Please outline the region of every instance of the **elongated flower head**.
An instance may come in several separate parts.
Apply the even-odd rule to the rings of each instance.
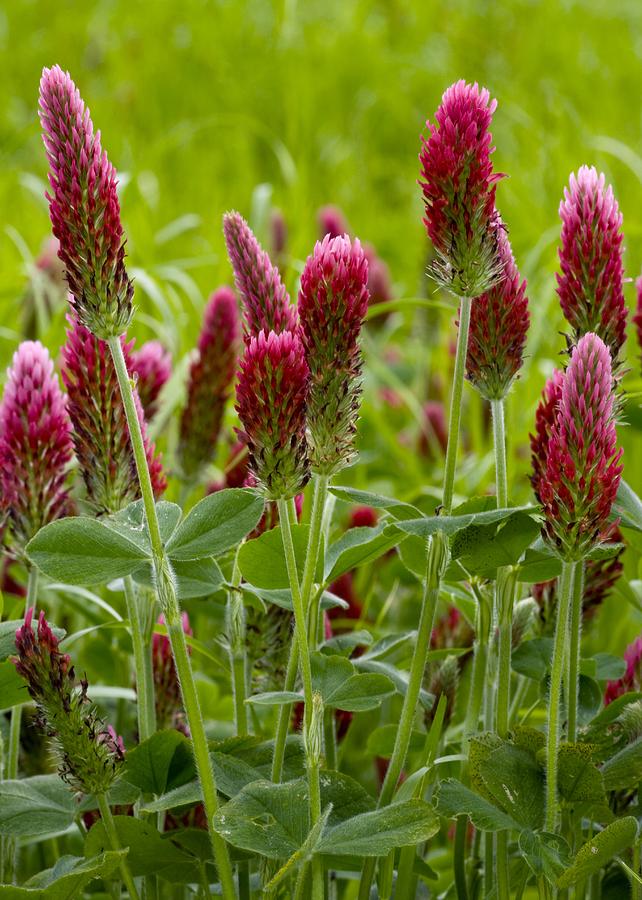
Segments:
[[[505,396],[522,365],[527,333],[530,321],[526,291],[526,281],[520,277],[505,230],[500,227],[498,231],[498,257],[501,267],[501,274],[498,280],[472,304],[466,367],[466,376],[485,399],[500,400]]]
[[[558,410],[546,448],[546,465],[534,479],[535,492],[544,509],[545,521],[544,534],[560,555],[569,560],[580,559],[599,542],[600,535],[606,528],[611,507],[616,495],[621,475],[621,452],[617,451],[614,412],[613,377],[610,354],[604,342],[595,334],[589,333],[578,342],[563,380]]]
[[[47,350],[38,341],[21,343],[15,353],[8,374],[0,409],[0,504],[11,523],[14,540],[21,549],[41,527],[57,518],[71,514],[72,505],[64,484],[73,454],[70,420],[66,402]]]
[[[16,633],[17,657],[14,661],[18,672],[27,681],[27,689],[38,710],[38,722],[51,740],[57,757],[60,776],[76,791],[94,795],[105,794],[118,776],[125,751],[122,742],[111,727],[105,725],[87,696],[88,683],[82,679],[78,688],[70,657],[60,651],[58,641],[41,611],[35,630],[33,622],[34,608],[28,610],[24,623]]]
[[[362,391],[361,382],[362,357],[359,340],[362,324],[368,308],[368,267],[366,257],[358,239],[352,241],[346,236],[331,238],[327,235],[321,242],[317,242],[312,255],[308,258],[302,275],[298,304],[302,339],[311,377],[308,411],[308,426],[311,442],[311,463],[314,471],[330,476],[353,460],[356,429]]]
[[[267,252],[263,250],[244,218],[237,212],[229,212],[223,218],[223,228],[228,254],[234,272],[236,288],[243,299],[244,307],[244,329],[246,342],[260,333],[291,331],[296,328],[296,309],[291,305],[288,293],[283,283],[278,269],[271,261]]]
[[[634,315],[633,320],[635,326],[638,345],[638,349],[642,349],[642,275],[636,279],[636,311]]]
[[[243,429],[238,435],[247,445],[250,472],[256,477],[258,486],[269,500],[293,498],[301,489],[308,479],[308,452],[306,436],[306,405],[309,388],[309,371],[299,336],[286,330],[280,334],[262,332],[250,340],[240,364],[236,407]]]
[[[622,216],[610,185],[605,187],[605,177],[593,167],[582,166],[576,175],[572,174],[559,209],[562,225],[561,244],[559,252],[561,272],[557,276],[557,289],[563,313],[573,330],[573,342],[588,332],[596,333],[609,348],[616,369],[622,347],[625,341],[627,313],[623,292],[623,253]]]
[[[141,345],[139,349],[130,351],[131,371],[136,376],[136,386],[146,420],[151,420],[158,410],[157,400],[163,387],[170,378],[172,369],[171,356],[168,350],[158,340],[150,340]]]
[[[564,372],[556,369],[545,385],[535,416],[535,434],[530,434],[532,469],[531,482],[536,492],[540,481],[545,476],[549,441],[558,413],[564,379]]]
[[[53,232],[60,242],[59,256],[65,266],[73,307],[80,321],[98,337],[105,339],[124,333],[132,316],[133,285],[125,269],[125,242],[120,217],[116,171],[101,147],[100,132],[94,132],[90,114],[69,74],[55,67],[43,70],[40,86],[39,112],[50,169],[49,178],[51,192],[48,196]]]
[[[180,686],[172,653],[169,637],[154,632],[152,639],[152,663],[155,691],[155,702],[157,725],[158,729],[174,728],[189,736],[182,705]],[[182,612],[181,620],[184,633],[189,636],[193,635],[187,612]],[[159,625],[165,625],[165,618],[161,615],[158,620]]]
[[[460,80],[448,88],[435,115],[435,124],[427,123],[427,137],[422,137],[420,182],[425,206],[424,223],[435,250],[436,259],[431,272],[438,282],[458,296],[477,297],[489,288],[498,276],[495,200],[496,183],[503,176],[493,172],[490,156],[493,151],[489,129],[496,104],[487,90]]]
[[[215,453],[225,409],[235,375],[240,332],[238,308],[234,292],[228,287],[220,287],[211,297],[206,307],[196,356],[190,368],[187,392],[187,402],[181,418],[178,454],[184,474],[194,476],[202,466],[212,461]]]
[[[74,447],[89,499],[99,513],[114,512],[140,497],[139,483],[124,408],[112,359],[107,343],[98,339],[79,321],[70,316],[66,343],[63,348],[63,380],[69,397],[69,412],[73,425]],[[160,456],[155,453],[155,445],[148,439],[144,414],[136,391],[134,395],[143,434],[145,449],[155,495],[159,496],[165,490],[166,482]],[[128,370],[132,372],[131,355],[132,343],[120,338]]]

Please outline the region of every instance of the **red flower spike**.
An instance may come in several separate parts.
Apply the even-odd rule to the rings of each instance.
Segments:
[[[22,549],[41,527],[57,518],[72,514],[73,506],[65,488],[68,467],[73,455],[70,420],[66,401],[47,350],[38,342],[22,342],[15,352],[0,405],[0,491],[1,499],[0,522],[5,517],[10,520],[14,539]]]
[[[306,407],[309,389],[309,372],[300,338],[289,330],[278,334],[261,332],[250,340],[240,364],[236,408],[244,430],[238,434],[248,447],[249,469],[268,500],[293,498],[302,488],[308,480],[308,467],[306,431]]]
[[[69,74],[55,67],[43,70],[40,86],[39,110],[44,142],[50,167],[49,178],[51,193],[47,195],[54,235],[60,242],[58,254],[65,267],[73,308],[80,321],[99,338],[105,339],[125,333],[132,315],[133,285],[125,269],[125,242],[120,217],[116,172],[101,147],[100,133],[94,131],[89,112]]]
[[[223,286],[213,293],[205,309],[203,325],[199,340],[197,355],[190,368],[187,392],[187,402],[181,418],[178,454],[184,473],[191,477],[197,474],[201,467],[211,462],[215,454],[226,405],[230,394],[235,374],[240,333],[238,308],[235,295],[231,288]]]
[[[545,475],[549,440],[558,412],[564,378],[563,371],[555,370],[546,384],[535,415],[535,434],[530,436],[532,467],[531,483],[536,491],[540,481]]]
[[[626,664],[625,674],[618,680],[608,682],[605,691],[604,704],[608,705],[620,696],[631,691],[639,691],[642,687],[642,636],[638,636],[625,650],[624,657]]]
[[[625,341],[627,313],[623,292],[623,253],[622,216],[610,185],[605,187],[605,177],[593,167],[582,166],[576,175],[572,174],[559,210],[562,223],[561,246],[559,252],[561,271],[557,276],[557,289],[563,313],[573,330],[573,343],[589,331],[597,334],[608,347],[617,371],[621,349]]]
[[[424,222],[437,257],[431,268],[431,275],[443,286],[458,296],[477,297],[489,288],[498,278],[497,243],[498,233],[495,208],[495,185],[502,175],[493,172],[490,156],[493,151],[489,129],[496,104],[487,90],[460,80],[448,88],[435,115],[435,125],[427,123],[427,137],[422,137],[420,182],[425,206]]]
[[[298,304],[302,340],[311,378],[308,408],[308,425],[311,441],[311,464],[314,471],[327,475],[333,474],[351,462],[355,454],[354,443],[362,391],[361,380],[362,355],[359,344],[359,337],[368,306],[368,267],[366,258],[358,238],[351,242],[347,236],[332,238],[328,236],[316,244],[313,255],[308,258],[302,275]]]
[[[162,389],[171,376],[172,369],[171,356],[168,350],[157,340],[151,340],[141,345],[137,350],[133,349],[130,354],[131,365],[129,370],[136,376],[136,386],[146,419],[150,421],[156,413],[158,408],[157,400]]]

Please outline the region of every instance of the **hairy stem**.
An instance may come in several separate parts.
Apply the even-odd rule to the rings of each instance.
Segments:
[[[230,664],[232,676],[232,686],[233,692],[235,729],[238,736],[247,735],[249,728],[249,711],[246,703],[247,693],[245,650],[245,613],[242,595],[238,589],[241,582],[241,575],[237,560],[238,552],[234,564],[232,579],[232,589],[228,592],[226,614]]]
[[[320,612],[321,592],[313,593],[314,577],[318,562],[321,548],[323,520],[328,493],[329,477],[324,475],[314,475],[313,501],[310,524],[310,532],[302,583],[302,600],[308,615],[309,640],[310,646],[313,650],[317,648],[319,641]]]
[[[101,794],[96,797],[102,821],[111,847],[113,851],[118,851],[122,849],[110,807],[104,794]],[[131,900],[139,900],[139,895],[125,856],[124,856],[119,864],[121,876]]]
[[[575,743],[577,739],[577,719],[579,684],[580,649],[581,641],[582,615],[582,607],[584,588],[584,565],[581,561],[576,568],[574,581],[570,621],[569,657],[567,694],[568,712],[568,742]]]
[[[132,386],[128,373],[120,339],[112,336],[108,342],[117,376],[126,416],[138,476],[152,552],[155,583],[160,603],[166,622],[191,737],[197,771],[201,785],[211,841],[224,900],[232,900],[236,895],[227,843],[214,830],[212,821],[218,807],[215,778],[209,754],[204,725],[181,619],[172,571],[164,550],[141,429],[137,413]]]
[[[463,388],[470,322],[471,298],[463,297],[460,300],[459,323],[449,418],[447,450],[444,475],[442,504],[443,510],[446,514],[450,512],[452,506],[453,492],[459,441]]]
[[[127,576],[124,580],[125,596],[133,648],[136,684],[138,729],[140,742],[154,735],[156,728],[155,694],[151,648],[148,631],[141,619],[140,597],[131,576]]]

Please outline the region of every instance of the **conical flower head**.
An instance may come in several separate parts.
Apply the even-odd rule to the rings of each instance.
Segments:
[[[356,430],[362,391],[361,382],[362,356],[359,341],[361,329],[368,307],[368,264],[359,240],[351,241],[347,236],[327,237],[316,243],[312,256],[308,258],[302,275],[298,303],[301,335],[311,376],[308,406],[308,426],[311,444],[311,464],[314,471],[329,475],[344,467],[353,459]]]
[[[236,407],[243,429],[238,436],[247,444],[250,472],[257,478],[258,486],[269,500],[293,498],[308,480],[308,466],[306,432],[306,406],[309,388],[309,371],[299,336],[286,330],[280,334],[262,332],[250,340],[240,364]]]
[[[240,333],[238,307],[234,292],[228,287],[220,287],[211,297],[206,307],[197,353],[190,369],[187,393],[187,402],[181,418],[178,454],[183,471],[189,476],[195,475],[202,466],[211,462],[216,450],[226,404],[230,394],[235,374]]]
[[[501,274],[497,281],[472,304],[466,366],[466,376],[484,398],[490,400],[500,400],[505,396],[522,365],[527,333],[530,322],[526,292],[526,281],[520,277],[505,230],[500,227],[498,231],[498,257],[501,267]]]
[[[70,420],[66,402],[47,350],[41,343],[28,341],[21,344],[15,352],[0,406],[0,503],[11,522],[14,541],[22,548],[41,527],[57,518],[71,514],[72,505],[65,487],[68,467],[73,455]]]
[[[53,232],[60,242],[59,256],[64,264],[74,310],[81,322],[97,336],[105,340],[124,333],[132,316],[133,285],[125,269],[125,242],[120,217],[116,172],[101,147],[100,133],[94,131],[89,112],[69,74],[55,67],[43,70],[40,86],[39,112],[50,169],[49,178],[51,192],[48,196]]]
[[[627,310],[623,294],[622,217],[611,187],[605,185],[605,177],[593,167],[582,166],[576,175],[572,174],[559,209],[562,225],[561,243],[559,254],[561,273],[557,275],[557,289],[563,313],[573,330],[573,342],[588,332],[596,333],[608,347],[616,370],[620,353],[626,337]]]
[[[96,338],[89,329],[70,316],[66,343],[63,348],[63,380],[69,397],[69,412],[73,425],[74,447],[89,499],[100,514],[114,512],[140,497],[139,482],[122,399],[112,358],[107,343]],[[160,457],[147,436],[145,418],[136,390],[134,394],[155,496],[159,496],[165,490],[166,482]],[[120,338],[128,370],[132,370],[130,353],[133,343]]]
[[[24,624],[16,633],[17,657],[14,661],[18,672],[26,681],[29,694],[36,704],[39,723],[51,740],[57,757],[60,776],[75,790],[94,795],[106,794],[120,771],[124,753],[122,742],[113,729],[102,722],[87,696],[87,683],[81,680],[79,691],[70,657],[60,651],[58,641],[41,611],[35,630],[33,624],[34,609],[28,609]]]
[[[296,328],[296,309],[291,305],[288,293],[283,283],[278,269],[271,261],[267,252],[263,250],[246,221],[238,212],[229,212],[223,218],[223,228],[228,254],[234,272],[236,288],[243,299],[244,307],[244,329],[246,342],[260,333],[291,331]]]
[[[562,556],[569,560],[582,559],[599,541],[600,535],[606,528],[621,476],[621,451],[617,451],[614,414],[613,373],[608,348],[596,334],[588,333],[578,342],[563,380],[558,412],[551,430],[546,451],[546,467],[534,481],[535,492],[544,509],[545,520],[544,531],[546,537]]]
[[[490,99],[489,92],[475,84],[471,86],[460,80],[448,88],[435,115],[435,125],[427,123],[428,137],[422,137],[420,182],[425,206],[424,223],[435,250],[436,260],[432,267],[432,274],[438,282],[458,296],[477,297],[489,288],[498,277],[495,199],[496,182],[503,176],[493,172],[490,156],[493,151],[489,129],[497,103]]]
[[[172,369],[171,356],[168,350],[158,340],[150,340],[141,345],[139,349],[130,351],[131,370],[136,379],[136,386],[146,420],[151,420],[156,413],[158,408],[157,400],[162,389],[171,376]]]

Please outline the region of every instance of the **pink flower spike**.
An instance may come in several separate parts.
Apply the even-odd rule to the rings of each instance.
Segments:
[[[547,440],[536,440],[533,454],[534,468],[533,483],[535,492],[544,509],[546,537],[564,559],[580,560],[600,541],[600,535],[606,530],[611,507],[616,496],[622,471],[621,452],[617,450],[614,408],[613,377],[610,354],[604,342],[595,334],[589,333],[581,338],[574,350],[562,383],[558,409]],[[542,422],[541,432],[545,435],[546,429]]]
[[[352,241],[346,236],[331,238],[327,236],[317,244],[307,261],[302,276],[298,302],[301,336],[311,376],[310,393],[308,404],[308,427],[311,439],[311,464],[314,471],[329,475],[348,465],[355,456],[354,443],[362,391],[361,380],[362,355],[359,343],[360,332],[368,307],[368,266],[365,254],[358,239]]]
[[[347,221],[343,212],[338,206],[332,205],[325,205],[318,210],[317,217],[319,228],[319,237],[321,241],[327,234],[332,238],[341,236],[351,233]]]
[[[133,285],[125,269],[125,242],[120,217],[116,172],[101,147],[100,133],[94,131],[89,112],[69,74],[56,66],[43,70],[40,86],[39,110],[44,142],[50,167],[49,178],[51,193],[47,195],[54,235],[60,242],[58,254],[65,267],[73,307],[80,321],[98,337],[106,340],[124,333],[132,315]]]
[[[437,257],[430,272],[440,284],[458,296],[477,297],[489,288],[498,277],[495,195],[496,183],[503,176],[493,172],[490,156],[493,151],[489,129],[497,103],[491,99],[487,90],[460,80],[446,90],[435,116],[435,125],[427,123],[427,137],[422,137],[420,182],[425,206],[424,222]]]
[[[237,212],[229,212],[223,217],[223,228],[229,258],[234,272],[236,287],[244,302],[244,329],[246,342],[260,333],[291,331],[296,329],[296,310],[290,303],[289,297],[277,267],[273,265],[266,251],[262,249],[245,219]]]
[[[642,275],[636,279],[636,311],[633,317],[633,322],[635,326],[638,344],[638,348],[642,350]]]
[[[236,407],[243,429],[238,436],[247,444],[250,472],[257,480],[258,486],[269,500],[290,499],[300,491],[308,479],[308,467],[306,433],[306,405],[309,387],[309,371],[299,337],[288,330],[279,334],[261,332],[250,340],[240,364]]]
[[[620,353],[626,338],[627,311],[623,293],[623,253],[622,216],[610,185],[605,186],[605,176],[592,167],[582,166],[576,175],[572,174],[559,210],[562,222],[561,245],[559,251],[561,274],[557,274],[557,289],[563,313],[573,330],[573,343],[589,331],[597,334],[608,347],[617,372]]]
[[[69,412],[73,425],[74,447],[89,499],[99,513],[114,512],[140,497],[140,491],[133,452],[126,423],[125,412],[111,355],[107,343],[98,339],[80,322],[69,315],[68,339],[62,349],[63,363],[63,380],[69,396]],[[134,396],[137,407],[154,492],[157,497],[163,493],[167,485],[160,456],[156,454],[154,444],[149,440],[143,410],[136,390]],[[124,336],[120,338],[128,370],[132,371],[131,355],[132,342],[127,343]]]
[[[626,649],[624,653],[624,660],[626,664],[625,674],[619,680],[607,682],[604,701],[607,706],[621,695],[633,691],[639,691],[642,687],[642,636],[638,636]]]
[[[187,402],[181,418],[178,454],[184,473],[190,477],[196,475],[201,467],[211,462],[214,457],[227,401],[231,391],[236,369],[240,330],[239,315],[236,297],[231,288],[224,286],[213,293],[206,307],[196,356],[190,368],[187,392]]]
[[[70,420],[66,401],[47,350],[38,341],[21,343],[15,352],[0,405],[0,494],[11,523],[13,536],[21,550],[41,527],[57,518],[71,514],[73,507],[65,487],[69,464],[73,455]]]
[[[466,365],[466,376],[485,399],[500,400],[504,398],[522,366],[527,333],[530,322],[526,292],[526,281],[522,280],[514,260],[508,237],[503,227],[498,229],[498,257],[501,267],[501,276],[488,290],[478,297],[472,305]]]
[[[136,377],[136,386],[146,420],[151,420],[157,412],[157,401],[162,389],[171,376],[172,369],[171,356],[168,350],[157,340],[151,340],[141,345],[138,350],[132,349],[130,356],[131,363],[130,370]]]

